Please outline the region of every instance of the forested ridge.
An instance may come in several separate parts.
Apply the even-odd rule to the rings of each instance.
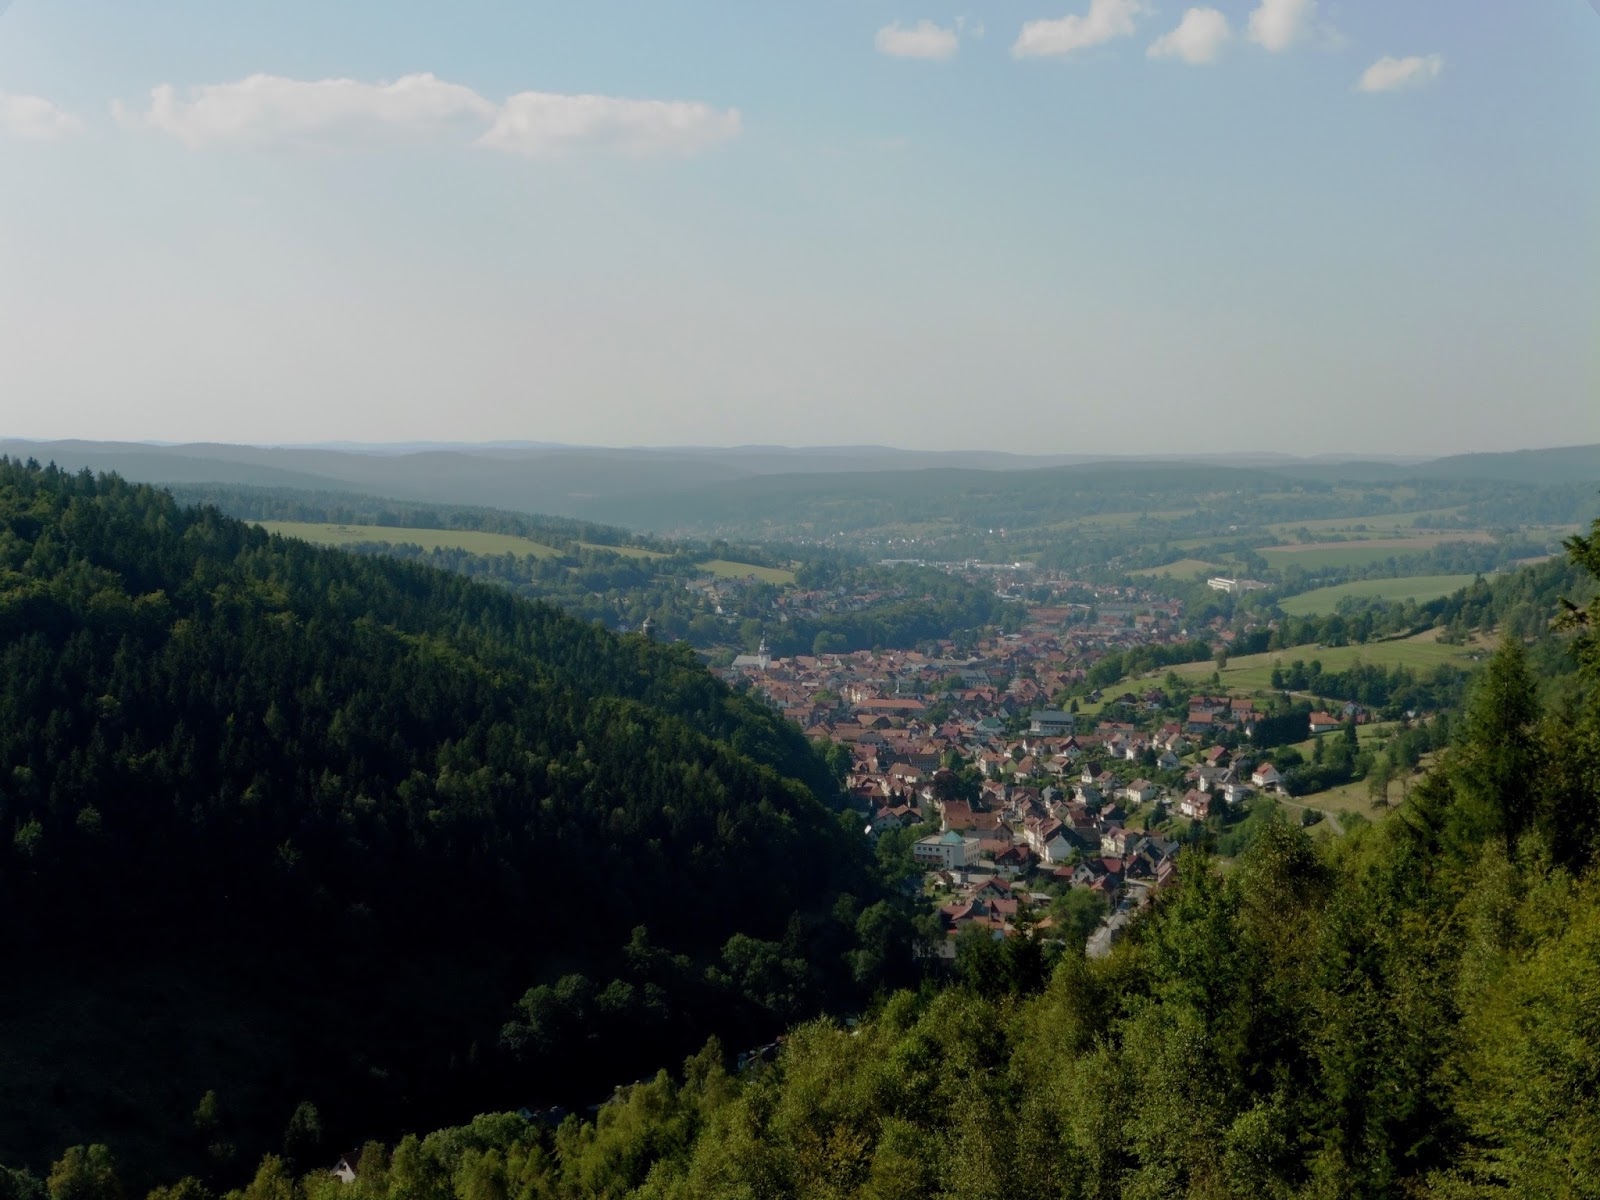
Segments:
[[[1269,1198],[1424,1197],[1440,1200],[1600,1196],[1600,619],[1600,599],[1565,617],[1578,672],[1544,698],[1520,641],[1509,638],[1473,686],[1454,743],[1389,819],[1319,845],[1287,823],[1269,824],[1231,871],[1195,854],[1108,959],[1066,955],[1047,973],[1037,942],[1013,938],[949,988],[890,994],[857,1029],[822,1020],[797,1026],[774,1063],[734,1072],[718,1043],[601,1107],[594,1120],[571,1116],[555,1128],[508,1113],[359,1151],[350,1183],[303,1157],[267,1155],[240,1200],[652,1197],[1093,1198]],[[114,1195],[115,1163],[93,1146],[58,1161],[48,1182],[52,1197]],[[1600,525],[1570,548],[1587,572],[1600,574]],[[204,1198],[204,1183],[190,1178],[158,1194],[165,1200]]]
[[[836,781],[796,728],[710,677],[688,649],[615,636],[553,609],[438,570],[314,548],[121,481],[0,460],[0,951],[11,969],[0,996],[0,1161],[41,1163],[67,1140],[110,1140],[150,1170],[171,1173],[191,1150],[213,1169],[274,1144],[296,1102],[316,1100],[332,1137],[355,1135],[510,1103],[583,1099],[699,1044],[712,1029],[752,1039],[873,983],[872,965],[856,958],[856,923],[879,895],[864,849],[830,808]],[[173,1140],[204,1090],[217,1090],[232,1117],[192,1148]]]
[[[998,598],[992,590],[937,569],[909,565],[869,565],[859,554],[816,547],[669,541],[563,518],[466,506],[426,505],[348,494],[217,485],[173,487],[179,500],[207,504],[246,521],[284,520],[371,526],[373,540],[345,546],[352,552],[396,557],[508,587],[519,595],[553,604],[572,614],[614,628],[637,628],[648,618],[662,640],[685,640],[697,649],[731,655],[734,648],[754,652],[764,639],[774,655],[853,651],[878,646],[905,648],[949,638],[969,641],[988,625],[1017,626],[1023,610]],[[872,601],[845,609],[808,614],[778,610],[781,585],[749,579],[711,602],[697,585],[713,578],[706,563],[718,561],[783,568],[794,565],[800,588],[878,593]],[[532,539],[543,548],[537,553],[480,553],[454,546],[431,547],[382,538],[385,528],[429,528],[500,533]]]

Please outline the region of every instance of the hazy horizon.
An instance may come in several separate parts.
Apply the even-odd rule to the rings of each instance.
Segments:
[[[540,441],[593,446],[889,445],[911,449],[1141,456],[1234,453],[1431,456],[1600,442],[1600,17],[1584,0],[1523,7],[1235,0],[1212,7],[1139,0],[1004,0],[981,11],[824,2],[791,11],[687,3],[669,10],[611,0],[560,11],[484,2],[320,5],[249,0],[219,12],[190,0],[126,7],[100,0],[0,2],[0,433],[25,438],[260,444]]]
[[[14,435],[0,428],[0,443],[52,444],[83,443],[173,450],[210,447],[263,450],[324,450],[353,453],[378,452],[393,454],[412,452],[489,450],[691,454],[779,453],[800,455],[809,454],[877,452],[910,456],[960,456],[966,454],[1013,458],[1021,461],[1062,459],[1111,460],[1253,459],[1303,461],[1354,461],[1407,464],[1460,455],[1534,452],[1569,449],[1600,443],[1566,442],[1552,445],[1496,446],[1449,452],[1399,450],[1297,452],[1273,448],[1237,447],[1221,450],[1181,452],[1016,450],[975,444],[956,449],[932,449],[878,442],[792,443],[607,443],[561,442],[511,438],[476,441],[421,439],[386,441],[341,439],[321,441],[233,441],[136,438],[114,439],[89,436],[49,437]]]

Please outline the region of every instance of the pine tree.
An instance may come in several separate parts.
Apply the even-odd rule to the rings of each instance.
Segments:
[[[1540,755],[1537,732],[1540,710],[1536,689],[1521,642],[1508,636],[1487,664],[1469,702],[1464,723],[1462,748],[1452,773],[1461,801],[1459,809],[1465,825],[1461,832],[1471,839],[1497,835],[1503,838],[1509,852],[1513,851],[1519,838],[1531,826],[1538,806],[1536,790]]]

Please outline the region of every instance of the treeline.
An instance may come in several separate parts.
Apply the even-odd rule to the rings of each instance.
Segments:
[[[753,653],[764,639],[774,655],[844,653],[877,647],[906,648],[964,635],[971,642],[987,626],[1016,629],[1023,618],[1023,608],[1000,599],[990,590],[935,569],[904,566],[893,568],[846,566],[828,571],[829,590],[841,600],[839,611],[811,615],[779,608],[780,586],[749,578],[722,587],[715,602],[687,584],[708,578],[701,553],[644,558],[589,547],[560,558],[475,554],[459,549],[376,543],[348,549],[418,562],[509,587],[521,595],[559,605],[571,614],[612,627],[639,628],[647,618],[659,640],[683,640],[701,651],[733,647]],[[878,591],[884,595],[850,608],[848,596]]]
[[[1278,592],[1226,596],[1201,584],[1162,579],[1151,586],[1184,600],[1189,621],[1199,623],[1218,617],[1230,622],[1237,633],[1228,650],[1231,656],[1286,651],[1305,646],[1339,647],[1368,644],[1437,629],[1441,640],[1461,644],[1476,634],[1503,633],[1526,642],[1541,667],[1556,674],[1571,668],[1554,627],[1566,603],[1586,603],[1597,591],[1595,583],[1564,557],[1481,578],[1449,595],[1424,602],[1345,597],[1332,613],[1299,616],[1285,614],[1277,606]],[[1369,671],[1359,687],[1343,680],[1338,690],[1318,693],[1343,699],[1359,699],[1386,691],[1400,691],[1414,681],[1395,677],[1386,687],[1375,682]],[[1445,693],[1459,696],[1458,680],[1435,679]],[[1301,683],[1288,685],[1304,691],[1309,665],[1302,662]]]
[[[843,653],[878,647],[907,648],[951,638],[970,644],[988,626],[1011,632],[1019,628],[1025,614],[1022,606],[1003,600],[988,588],[933,568],[900,567],[892,569],[858,569],[847,584],[850,590],[885,590],[889,595],[856,609],[813,616],[796,615],[764,635],[776,655]]]
[[[638,1074],[717,1031],[755,1038],[822,1006],[849,1007],[871,993],[892,927],[868,852],[833,810],[835,775],[798,729],[708,675],[689,648],[624,637],[441,570],[310,547],[120,480],[0,461],[0,948],[12,986],[42,998],[32,1021],[59,1003],[93,1015],[76,1039],[119,1045],[112,1065],[78,1056],[57,1078],[58,1101],[3,1106],[3,1154],[31,1156],[113,1113],[112,1139],[166,1165],[189,1153],[171,1131],[207,1087],[234,1097],[251,1151],[309,1094],[339,1137],[501,1102],[574,1101],[620,1070]],[[580,1000],[548,1039],[511,1002],[528,989],[570,980]],[[0,1060],[25,1067],[51,1052],[19,1009],[0,1022]],[[171,1042],[159,1035],[173,1004],[191,1004]],[[105,1107],[129,1078],[148,1102]],[[210,1029],[203,1053],[190,1053],[185,1022]],[[257,1014],[275,1049],[265,1054],[245,1013]],[[508,1018],[535,1032],[501,1039]]]
[[[1274,569],[1256,554],[1248,566],[1254,571],[1274,573],[1282,582],[1281,596],[1366,579],[1382,579],[1441,574],[1483,574],[1508,568],[1521,560],[1543,556],[1549,552],[1550,544],[1543,540],[1536,541],[1520,535],[1507,535],[1488,542],[1469,540],[1444,542],[1427,550],[1391,556],[1359,565],[1308,568],[1291,562]],[[1360,549],[1360,541],[1327,543],[1333,546],[1345,545]]]
[[[1498,627],[1507,616],[1526,625],[1524,636],[1534,636],[1533,622],[1553,616],[1563,588],[1575,587],[1584,595],[1588,587],[1563,557],[1512,570],[1517,562],[1546,554],[1544,544],[1505,540],[1491,544],[1468,542],[1446,543],[1426,552],[1354,567],[1308,569],[1297,565],[1274,569],[1244,543],[1227,545],[1227,555],[1241,560],[1240,571],[1281,582],[1270,591],[1232,596],[1210,590],[1203,581],[1162,576],[1134,578],[1121,571],[1112,575],[1119,583],[1141,586],[1182,601],[1192,620],[1259,620],[1268,617],[1278,621],[1280,631],[1268,646],[1269,632],[1259,634],[1260,644],[1241,645],[1241,654],[1317,642],[1333,645],[1368,641],[1451,624],[1465,603],[1469,628]],[[1356,596],[1343,597],[1333,613],[1291,617],[1278,608],[1278,601],[1311,590],[1366,579],[1388,579],[1434,574],[1478,574],[1485,577],[1469,587],[1470,597],[1453,596],[1431,601],[1394,601]],[[1146,566],[1175,561],[1184,554],[1168,551]]]
[[[1420,673],[1400,663],[1386,668],[1374,663],[1355,662],[1343,670],[1325,671],[1320,660],[1305,661],[1297,657],[1286,666],[1274,666],[1270,679],[1274,689],[1310,693],[1318,698],[1358,703],[1386,719],[1397,719],[1409,713],[1436,712],[1458,707],[1464,696],[1469,672],[1449,664],[1442,664]]]
[[[545,1200],[600,1196],[695,1200],[754,1196],[1129,1200],[1145,1197],[1476,1200],[1600,1194],[1600,1094],[1592,1049],[1600,1035],[1600,881],[1595,862],[1600,820],[1600,604],[1590,604],[1578,633],[1581,690],[1546,709],[1517,642],[1505,643],[1473,693],[1457,742],[1389,819],[1319,846],[1286,823],[1268,823],[1231,872],[1188,853],[1171,885],[1107,959],[1064,956],[1051,972],[892,995],[858,1029],[816,1022],[795,1028],[775,1063],[735,1073],[715,1042],[685,1062],[683,1072],[622,1089],[592,1120],[570,1117],[555,1127],[507,1115],[360,1151],[354,1182],[267,1157],[239,1200],[420,1200],[514,1195]],[[94,1195],[112,1166],[92,1147],[59,1162],[51,1194]],[[1590,570],[1600,571],[1600,526],[1573,549]],[[161,1197],[203,1198],[204,1187],[189,1180]]]
[[[731,646],[751,651],[765,638],[776,655],[845,652],[876,647],[905,648],[996,625],[1014,629],[1021,623],[1021,609],[997,598],[991,591],[933,568],[865,566],[858,557],[824,549],[671,542],[569,519],[475,507],[420,504],[332,492],[217,485],[174,489],[186,502],[211,504],[241,519],[480,531],[525,537],[557,550],[558,554],[478,554],[464,549],[379,540],[345,547],[356,553],[388,556],[507,586],[519,595],[555,604],[576,616],[614,628],[637,629],[650,619],[656,637],[709,651]],[[881,590],[891,594],[867,606],[809,617],[790,617],[775,610],[779,587],[751,578],[724,590],[716,603],[686,585],[709,577],[704,563],[719,559],[770,567],[786,567],[797,553],[799,586],[845,593]]]
[[[1414,634],[1430,628],[1440,629],[1446,641],[1465,642],[1472,634],[1502,631],[1529,642],[1548,638],[1565,602],[1585,603],[1595,592],[1594,584],[1564,559],[1555,559],[1509,572],[1482,577],[1451,594],[1430,601],[1387,601],[1375,598],[1345,597],[1333,613],[1304,616],[1277,615],[1274,629],[1258,629],[1238,643],[1239,653],[1273,651],[1310,644],[1343,646]],[[1259,614],[1258,608],[1245,608],[1246,613]]]
[[[491,532],[526,538],[562,551],[574,550],[579,542],[613,546],[637,546],[664,551],[671,546],[618,528],[554,516],[525,514],[484,507],[414,502],[342,492],[218,484],[196,485],[173,485],[168,488],[182,505],[210,505],[227,515],[245,520],[320,523]]]
[[[1403,795],[1408,792],[1414,773],[1426,754],[1448,745],[1453,727],[1448,715],[1442,715],[1422,723],[1402,722],[1398,729],[1377,742],[1361,744],[1355,723],[1348,724],[1340,734],[1322,734],[1313,742],[1309,758],[1293,746],[1284,746],[1272,753],[1272,760],[1283,776],[1283,789],[1291,796],[1311,795],[1365,778],[1368,794],[1377,809],[1388,806],[1390,784],[1398,782]]]
[[[1164,667],[1209,660],[1213,657],[1214,652],[1210,644],[1200,639],[1193,639],[1187,642],[1168,645],[1152,645],[1108,653],[1088,668],[1085,679],[1072,690],[1083,694],[1096,689],[1110,686],[1124,679]]]

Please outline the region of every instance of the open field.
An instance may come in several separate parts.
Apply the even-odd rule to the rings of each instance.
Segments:
[[[551,557],[561,553],[553,547],[517,536],[486,532],[402,527],[264,521],[256,523],[271,532],[328,546],[348,546],[361,543],[417,544],[425,549],[456,548],[475,554],[494,555],[507,553]],[[781,585],[794,583],[794,571],[717,559],[700,564],[711,574],[725,578],[741,578],[752,574],[765,581]],[[609,546],[581,542],[586,549],[613,552],[624,557],[654,559],[668,557],[664,552],[629,546]]]
[[[1493,537],[1484,531],[1454,531],[1406,538],[1373,538],[1346,542],[1289,544],[1264,548],[1260,552],[1272,567],[1279,568],[1296,565],[1312,570],[1329,567],[1362,566],[1412,554],[1422,553],[1450,542],[1489,542]]]
[[[1457,506],[1411,512],[1360,517],[1340,517],[1281,522],[1266,526],[1267,531],[1275,536],[1286,538],[1296,537],[1301,529],[1314,534],[1338,533],[1357,538],[1397,538],[1417,536],[1429,531],[1426,523],[1431,519],[1457,516],[1464,506]]]
[[[1134,570],[1128,573],[1135,577],[1151,577],[1165,575],[1185,580],[1197,573],[1214,574],[1220,570],[1219,566],[1213,562],[1192,558],[1185,558],[1160,566]]]
[[[717,559],[707,561],[700,564],[703,568],[719,578],[742,578],[753,575],[764,582],[780,585],[794,584],[796,574],[791,570]]]
[[[1327,790],[1291,799],[1286,798],[1285,802],[1339,814],[1360,813],[1375,822],[1379,821],[1401,803],[1405,791],[1400,780],[1396,779],[1389,784],[1388,793],[1389,809],[1375,809],[1372,804],[1366,780],[1359,780]],[[1425,756],[1420,770],[1408,777],[1408,785],[1413,786],[1422,779],[1432,761],[1432,756]]]
[[[1090,514],[1053,523],[1045,528],[1059,529],[1083,526],[1104,530],[1118,528],[1132,529],[1152,522],[1171,521],[1192,515],[1195,509],[1175,509],[1143,512],[1118,512]]]
[[[1294,798],[1307,807],[1318,808],[1325,812],[1344,813],[1358,812],[1369,817],[1375,817],[1379,814],[1374,810],[1368,796],[1366,780],[1358,780],[1325,791]],[[1398,786],[1394,791],[1398,798]]]
[[[1296,616],[1318,615],[1333,612],[1345,597],[1373,598],[1394,601],[1413,600],[1421,602],[1447,595],[1471,584],[1477,576],[1469,574],[1453,574],[1381,579],[1361,580],[1308,592],[1281,600],[1279,605],[1286,613]]]
[[[417,544],[428,550],[443,548],[457,548],[476,554],[511,554],[550,557],[559,554],[554,548],[528,539],[511,535],[475,531],[426,529],[403,527],[309,523],[303,522],[262,521],[257,523],[270,532],[323,545],[346,546],[362,543]]]
[[[1381,741],[1393,733],[1399,726],[1399,722],[1375,722],[1357,727],[1358,744],[1365,748],[1368,743]],[[1308,761],[1312,761],[1317,741],[1343,737],[1342,731],[1323,735],[1319,738],[1310,738],[1289,747],[1296,750]]]
[[[580,542],[579,546],[583,549],[614,553],[622,557],[643,558],[657,558],[668,557],[665,552],[652,550],[645,548],[626,545],[609,545],[585,542]]]
[[[1275,662],[1287,668],[1295,659],[1306,661],[1319,660],[1326,671],[1344,670],[1357,661],[1383,666],[1403,665],[1421,671],[1446,663],[1469,669],[1493,650],[1488,643],[1455,646],[1439,643],[1432,629],[1411,638],[1341,647],[1302,646],[1232,659],[1220,673],[1223,687],[1246,691],[1266,690],[1271,687],[1271,673]],[[1205,678],[1216,669],[1214,663],[1208,661],[1181,665],[1169,668],[1181,676]],[[1157,677],[1166,674],[1164,668],[1153,673]]]

